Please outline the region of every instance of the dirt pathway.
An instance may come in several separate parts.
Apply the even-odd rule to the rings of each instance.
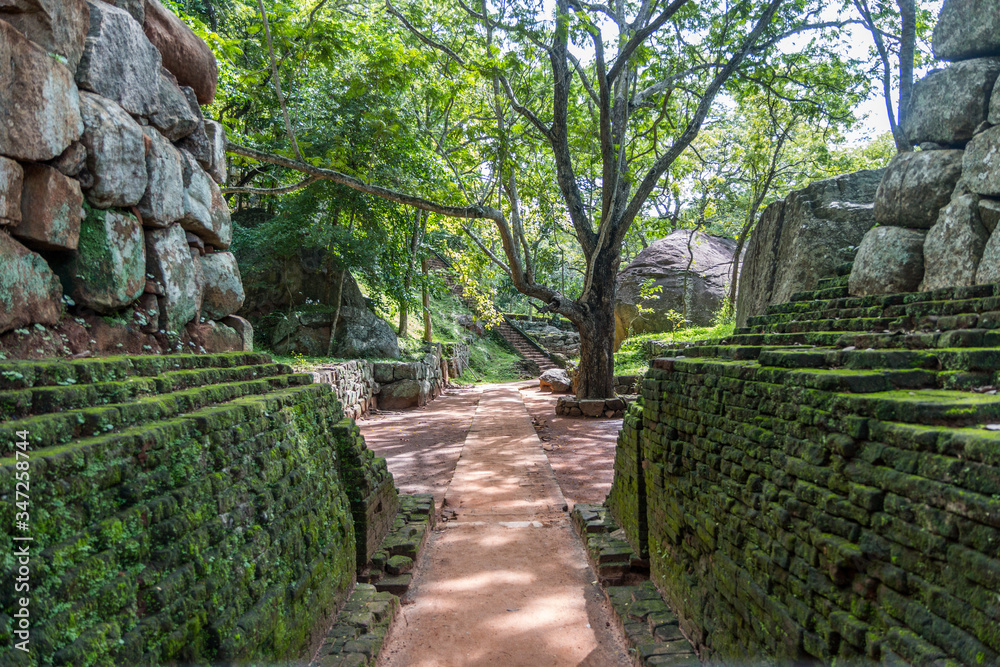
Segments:
[[[444,501],[446,514],[455,511],[455,516],[431,536],[407,601],[378,663],[384,667],[597,665],[612,667],[631,664],[620,637],[611,624],[599,589],[591,583],[593,576],[564,509],[565,501],[515,385],[483,386],[479,404]]]

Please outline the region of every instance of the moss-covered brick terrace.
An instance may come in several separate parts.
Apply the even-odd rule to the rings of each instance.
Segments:
[[[383,459],[375,459],[348,421],[331,389],[261,354],[237,353],[218,355],[180,355],[0,363],[0,461],[5,479],[14,480],[17,433],[27,431],[30,445],[30,654],[12,650],[13,618],[0,614],[0,664],[98,665],[273,661],[301,658],[322,640],[329,621],[353,586],[359,562],[391,527],[397,504],[395,489]],[[12,483],[0,507],[0,537],[10,544],[15,527]],[[3,581],[13,581],[14,557],[8,548],[0,561]],[[12,585],[0,591],[4,609],[14,609]]]
[[[652,578],[682,617],[682,625],[706,658],[801,660],[919,664],[998,664],[1000,656],[1000,429],[1000,318],[1000,285],[981,285],[919,293],[850,298],[840,278],[773,308],[727,338],[663,351],[643,379],[641,403],[630,408],[618,441],[615,482],[607,503],[636,551],[649,556]]]

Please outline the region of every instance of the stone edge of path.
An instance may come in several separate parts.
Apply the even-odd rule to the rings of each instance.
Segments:
[[[327,633],[320,648],[309,663],[309,667],[368,667],[375,664],[392,624],[400,607],[400,597],[407,591],[412,580],[412,569],[434,526],[434,500],[432,494],[399,495],[400,506],[392,529],[384,539],[378,550],[359,576],[359,582]]]
[[[652,582],[648,580],[649,563],[635,554],[626,541],[613,535],[618,529],[606,508],[601,505],[577,503],[571,513],[572,524],[584,544],[588,559],[626,641],[636,667],[678,667],[701,664],[692,645],[681,633],[677,617],[664,601]]]

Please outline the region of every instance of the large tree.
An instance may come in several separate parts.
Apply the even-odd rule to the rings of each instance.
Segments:
[[[612,397],[615,282],[625,237],[670,168],[697,137],[718,95],[741,68],[766,69],[768,57],[784,37],[828,25],[817,21],[819,8],[809,9],[806,0],[771,0],[767,3],[678,0],[593,4],[575,0],[557,0],[550,19],[539,5],[496,3],[471,7],[459,0],[455,4],[389,7],[389,12],[428,52],[437,56],[443,77],[464,82],[485,104],[443,128],[436,148],[457,184],[450,194],[420,197],[322,166],[322,160],[299,157],[297,150],[278,155],[230,142],[230,152],[333,181],[373,195],[433,213],[471,222],[463,226],[483,252],[508,274],[516,289],[572,321],[581,333],[581,355],[576,394],[583,399]],[[526,165],[547,163],[561,204],[559,214],[574,237],[585,267],[582,289],[575,295],[564,294],[557,284],[547,284],[536,271],[524,210],[536,207],[539,188],[525,189],[520,176]],[[487,220],[503,252],[495,252],[470,223]],[[454,124],[464,138],[454,141]],[[290,140],[294,135],[294,121],[287,126]],[[439,103],[451,105],[447,94]]]

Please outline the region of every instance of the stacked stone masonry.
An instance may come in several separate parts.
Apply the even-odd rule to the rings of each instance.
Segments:
[[[1000,431],[1000,290],[1000,285],[982,285],[884,296],[848,297],[844,285],[800,294],[726,339],[675,350],[673,357],[655,360],[643,381],[642,404],[627,414],[616,459],[616,477],[608,504],[636,552],[648,549],[652,578],[682,618],[682,626],[706,658],[871,661],[910,664],[994,664],[1000,660],[1000,613],[995,596],[1000,584]]]
[[[234,316],[245,298],[238,268],[228,248],[232,237],[229,209],[219,187],[227,179],[224,128],[203,116],[200,105],[213,101],[217,71],[214,57],[203,41],[156,0],[104,2],[100,0],[69,0],[6,4],[0,20],[0,204],[0,340],[34,324],[54,326],[74,316],[102,315],[117,321],[157,351],[176,351],[176,342],[218,350],[252,350],[252,331],[245,321]],[[83,333],[79,341],[67,335],[65,349],[43,350],[50,353],[116,353],[116,338]],[[8,356],[21,356],[16,344],[5,345]]]
[[[851,294],[857,296],[990,283],[1000,280],[1000,232],[995,231],[1000,217],[1000,163],[995,156],[1000,145],[1000,85],[1000,48],[992,32],[998,26],[995,6],[969,0],[944,1],[933,39],[935,56],[952,64],[933,71],[914,84],[904,129],[911,143],[922,150],[897,155],[890,164],[876,193],[874,213],[878,226],[869,230],[859,246],[849,284]]]
[[[0,364],[0,466],[8,480],[24,467],[16,445],[25,431],[30,475],[30,654],[13,650],[15,619],[0,614],[0,664],[167,664],[272,662],[297,659],[319,645],[330,620],[354,584],[358,553],[385,536],[372,526],[385,524],[378,510],[363,512],[356,541],[352,510],[378,499],[392,524],[395,492],[382,460],[374,459],[354,430],[344,424],[340,405],[330,388],[258,354],[239,353],[223,355],[170,355]],[[9,543],[18,532],[12,495],[0,505],[0,536]],[[13,581],[16,562],[8,549],[0,563],[2,580]],[[4,587],[0,600],[4,613],[15,610],[13,587]]]

